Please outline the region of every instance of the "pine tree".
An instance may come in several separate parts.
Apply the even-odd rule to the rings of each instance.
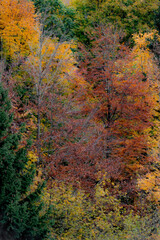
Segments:
[[[36,11],[41,13],[41,20],[44,25],[45,34],[54,37],[56,36],[59,40],[64,41],[72,39],[74,36],[74,30],[73,32],[74,26],[74,20],[76,12],[75,11],[73,7],[66,6],[61,0],[33,0],[33,1],[35,5]]]
[[[35,169],[34,165],[28,172],[26,165],[29,160],[27,156],[27,147],[20,148],[19,145],[21,137],[20,133],[16,134],[11,132],[11,126],[13,118],[12,114],[10,114],[11,105],[8,96],[7,91],[3,89],[2,85],[0,85],[0,239],[7,240],[11,239],[26,240],[40,240],[45,239],[48,233],[49,226],[51,222],[48,218],[49,218],[50,210],[44,211],[43,208],[43,203],[41,199],[43,190],[44,184],[40,184],[35,191],[30,191],[30,188],[33,182],[35,174]]]

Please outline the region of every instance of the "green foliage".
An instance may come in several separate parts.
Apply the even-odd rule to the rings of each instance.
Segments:
[[[159,5],[158,11],[156,13],[154,20],[156,28],[159,32],[160,34],[160,7]]]
[[[103,5],[103,11],[110,22],[116,23],[126,31],[127,37],[133,36],[132,35],[132,34],[140,32],[144,32],[154,27],[154,19],[155,13],[158,9],[159,4],[159,0],[154,1],[150,0],[140,1],[142,0],[128,0],[122,1],[112,0],[114,1],[108,0]]]
[[[66,40],[73,38],[74,36],[73,30],[74,26],[74,21],[75,13],[74,9],[63,4],[62,1],[58,0],[34,0],[37,11],[41,13],[42,18],[44,18],[44,20],[45,30],[47,34],[58,37],[59,39]]]
[[[74,5],[76,10],[75,22],[74,31],[78,41],[88,44],[90,43],[90,40],[87,33],[92,32],[92,27],[93,29],[95,25],[100,22],[99,15],[96,16],[96,9],[97,9],[95,4],[91,2],[84,0],[82,1],[74,1]],[[100,12],[99,13],[100,15]]]
[[[35,190],[31,192],[30,188],[33,183],[35,174],[35,167],[33,164],[28,171],[27,168],[27,164],[29,160],[27,156],[27,148],[21,147],[20,149],[19,145],[21,137],[20,134],[16,134],[12,133],[11,125],[12,121],[12,116],[10,113],[10,102],[8,98],[6,90],[0,85],[0,187],[0,226],[4,233],[12,233],[13,238],[18,239],[34,240],[35,239],[43,239],[47,236],[48,232],[48,224],[50,224],[48,219],[50,210],[47,210],[45,213],[41,214],[43,207],[43,203],[41,200],[44,184],[39,184]]]
[[[123,29],[126,35],[126,40],[132,37],[132,34],[140,32],[144,32],[149,30],[154,27],[154,21],[159,5],[159,0],[154,1],[150,0],[140,1],[142,0],[124,0],[126,1],[118,0],[93,1],[89,0],[79,1],[75,0],[74,4],[76,8],[77,12],[75,21],[78,27],[76,28],[75,32],[78,38],[82,42],[87,42],[87,32],[91,27],[93,28],[98,25],[101,24],[111,23],[115,25],[119,28]]]

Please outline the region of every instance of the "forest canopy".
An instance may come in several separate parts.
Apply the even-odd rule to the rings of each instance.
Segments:
[[[0,239],[7,240],[69,240],[82,239],[105,240],[144,239],[153,240],[160,239],[160,188],[160,164],[159,160],[160,152],[160,136],[159,131],[160,125],[159,88],[160,56],[160,27],[159,23],[160,9],[160,0],[142,0],[74,0],[70,1],[52,0],[0,0],[0,207]]]

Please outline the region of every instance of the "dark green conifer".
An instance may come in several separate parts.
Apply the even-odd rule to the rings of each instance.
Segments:
[[[74,26],[75,10],[71,7],[66,6],[61,0],[33,0],[34,3],[37,11],[41,13],[42,20],[44,25],[45,25],[44,30],[46,34],[52,37],[56,37],[62,41],[71,40],[74,36]]]
[[[20,133],[16,134],[11,131],[12,116],[10,112],[11,105],[7,93],[7,91],[3,89],[2,85],[0,85],[0,239],[7,240],[13,239],[22,240],[41,240],[46,239],[49,229],[51,221],[49,219],[50,210],[43,211],[43,203],[41,199],[43,187],[41,183],[34,192],[30,192],[30,188],[33,182],[35,174],[35,166],[33,166],[28,170],[26,167],[28,161],[27,152],[27,148],[18,148],[21,136]]]

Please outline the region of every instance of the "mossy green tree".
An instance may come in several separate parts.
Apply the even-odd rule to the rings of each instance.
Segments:
[[[45,207],[42,200],[42,193],[44,184],[39,184],[34,192],[30,187],[32,186],[34,180],[36,168],[33,166],[28,169],[27,164],[29,160],[27,156],[27,147],[20,147],[21,133],[12,133],[11,124],[12,126],[13,117],[10,113],[11,106],[10,101],[8,97],[7,91],[0,85],[0,239],[7,240],[11,239],[22,240],[40,240],[45,239],[48,234],[51,222],[49,215],[50,213],[50,209],[46,207],[47,210],[44,210]]]
[[[157,20],[158,9],[160,5],[160,1],[158,0],[152,1],[154,0],[94,0],[85,0],[81,1],[77,0],[73,0],[73,5],[76,9],[77,13],[75,17],[75,34],[80,42],[88,44],[88,32],[92,32],[95,26],[102,24],[112,24],[118,28],[116,29],[122,29],[125,34],[124,41],[129,41],[132,37],[133,34],[141,32],[143,33],[149,31],[154,28],[155,28],[155,24],[159,24],[154,22],[156,17]]]
[[[46,31],[46,35],[52,36],[56,37],[62,41],[71,40],[74,36],[74,21],[76,12],[73,7],[66,6],[61,0],[33,0],[34,3],[36,8],[36,11],[40,13],[41,15],[42,21],[45,27],[44,28],[45,33]]]

